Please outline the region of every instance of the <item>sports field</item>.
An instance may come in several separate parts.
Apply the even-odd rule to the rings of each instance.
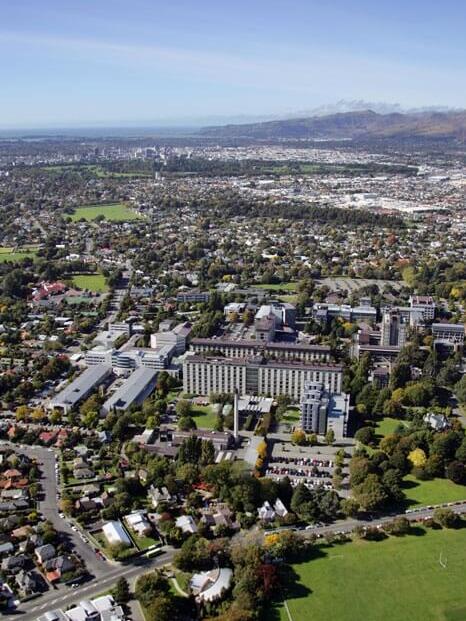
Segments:
[[[333,546],[319,546],[312,560],[294,565],[295,577],[286,596],[289,614],[282,603],[271,610],[266,619],[286,621],[458,621],[466,619],[466,597],[465,578],[466,556],[466,528],[455,530],[426,530],[419,527],[415,536],[388,539],[378,542],[359,541]]]
[[[106,220],[114,222],[121,222],[140,219],[139,214],[122,203],[113,203],[111,204],[103,204],[85,205],[77,208],[71,216],[71,219],[76,222],[83,219],[87,221],[92,221],[102,215]]]
[[[109,289],[105,281],[105,277],[101,274],[81,274],[73,276],[73,284],[78,288],[83,290],[87,290],[98,293],[106,292]]]
[[[13,248],[9,247],[0,247],[0,264],[7,261],[16,262],[23,260],[21,259],[30,258],[36,258],[37,250],[33,247],[27,247],[17,250],[13,252]]]

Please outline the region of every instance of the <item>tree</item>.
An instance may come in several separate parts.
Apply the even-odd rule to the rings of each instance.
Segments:
[[[464,484],[466,480],[466,470],[465,465],[461,462],[456,460],[449,463],[447,467],[447,477],[455,483],[460,484]]]
[[[397,536],[408,534],[410,531],[410,523],[408,519],[402,516],[401,516],[394,519],[390,522],[384,524],[384,530],[388,533]]]
[[[169,594],[160,595],[151,601],[149,605],[146,609],[147,612],[146,617],[147,621],[173,621],[176,617],[176,604],[173,595]]]
[[[135,597],[140,601],[143,606],[147,608],[155,598],[160,595],[168,593],[170,588],[167,580],[159,571],[154,571],[154,572],[142,575],[137,581],[135,589]]]
[[[325,436],[325,440],[327,445],[332,445],[335,441],[335,433],[333,429],[331,428],[326,432]]]
[[[350,477],[350,482],[351,488],[363,482],[368,475],[370,471],[370,463],[367,457],[356,455],[354,455],[350,461],[349,467]]]
[[[62,498],[60,502],[60,507],[61,511],[67,515],[72,515],[74,504],[72,500],[68,498]]]
[[[114,598],[118,604],[124,604],[128,602],[130,598],[130,591],[128,581],[124,577],[120,577],[117,581],[114,588],[112,592]]]
[[[465,404],[466,404],[466,375],[462,375],[464,376],[456,383],[455,388],[455,393],[457,398],[460,403]]]
[[[305,432],[301,429],[295,429],[291,435],[291,439],[294,444],[301,445],[305,445],[306,441],[306,436]]]
[[[257,452],[259,457],[263,460],[264,460],[267,455],[267,443],[264,439],[258,444],[257,448]]]
[[[341,511],[348,517],[357,517],[360,510],[359,503],[355,499],[351,498],[345,498],[340,502]]]
[[[389,434],[383,438],[380,442],[380,449],[388,455],[391,455],[397,447],[400,437],[396,434]]]
[[[375,430],[371,427],[367,426],[359,429],[355,434],[355,439],[359,442],[365,445],[371,445],[375,440]]]
[[[457,514],[450,509],[441,507],[434,510],[433,515],[433,520],[441,526],[447,528],[456,528],[459,522],[459,518]]]
[[[26,420],[29,415],[30,410],[28,406],[24,405],[22,405],[17,408],[15,412],[16,421],[21,422]]]
[[[196,429],[197,428],[196,424],[194,420],[191,416],[184,416],[179,418],[178,423],[178,427],[180,431],[188,431],[192,429]]]
[[[413,449],[408,455],[408,459],[414,467],[423,468],[426,464],[427,459],[424,450],[420,448]]]
[[[182,418],[190,416],[192,409],[192,405],[190,401],[185,399],[182,399],[177,402],[176,407],[176,412],[180,418]]]
[[[369,474],[364,481],[353,488],[353,493],[355,500],[359,503],[361,507],[367,511],[373,511],[381,508],[388,498],[387,493],[384,487],[376,474]]]

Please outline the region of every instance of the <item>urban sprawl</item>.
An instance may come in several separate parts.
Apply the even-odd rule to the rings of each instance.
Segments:
[[[459,527],[466,509],[466,369],[464,355],[466,287],[466,168],[462,149],[342,142],[227,142],[182,139],[32,139],[0,141],[0,602],[4,618],[28,621],[217,620],[292,619],[285,595],[294,579],[288,568],[315,550],[352,540],[388,539],[420,529]]]

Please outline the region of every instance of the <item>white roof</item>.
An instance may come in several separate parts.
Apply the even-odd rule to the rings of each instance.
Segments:
[[[228,589],[230,585],[233,571],[229,568],[220,568],[219,570],[212,572],[203,572],[198,574],[194,574],[191,580],[191,587],[200,591],[198,595],[199,599],[206,601],[213,601],[219,598],[224,590]]]
[[[111,521],[104,524],[102,529],[104,534],[106,538],[110,544],[114,544],[123,543],[127,545],[131,545],[130,540],[119,521]]]
[[[176,519],[176,526],[184,532],[195,533],[197,532],[197,527],[191,515],[182,515]]]
[[[111,610],[115,605],[114,598],[110,595],[105,595],[96,598],[91,601],[92,605],[101,613],[102,612]]]

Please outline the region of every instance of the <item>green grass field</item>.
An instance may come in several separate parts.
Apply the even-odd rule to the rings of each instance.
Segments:
[[[9,247],[0,247],[0,263],[7,262],[7,261],[16,262],[20,261],[26,258],[30,258],[34,259],[36,257],[37,251],[34,247],[25,247],[14,252],[12,252],[13,248]]]
[[[195,421],[198,428],[213,429],[217,420],[217,416],[214,412],[210,405],[206,406],[194,406],[191,415]]]
[[[131,533],[132,537],[137,546],[139,550],[145,550],[152,546],[160,543],[160,539],[147,536],[139,536],[132,532]]]
[[[295,294],[288,294],[284,295],[279,295],[277,299],[281,302],[294,304],[298,301],[298,296]]]
[[[74,285],[75,286],[80,289],[87,290],[98,293],[100,293],[108,291],[108,287],[105,281],[105,277],[101,274],[82,274],[78,275],[75,275],[72,280]]]
[[[448,479],[443,479],[439,478],[423,481],[417,480],[413,475],[407,475],[403,481],[403,488],[406,498],[405,504],[411,507],[416,506],[426,506],[451,502],[462,500],[466,500],[466,486],[456,484]]]
[[[312,560],[294,565],[295,576],[290,576],[291,585],[286,597],[290,617],[282,603],[273,608],[266,618],[271,621],[412,621],[458,621],[466,619],[465,565],[466,561],[466,527],[459,530],[426,530],[417,528],[418,536],[408,536],[401,538],[389,538],[380,542],[359,541],[330,547],[324,545],[318,547]],[[441,554],[445,569],[439,563]]]
[[[288,283],[272,284],[265,284],[253,285],[253,287],[264,289],[272,291],[278,291],[282,290],[285,291],[295,292],[298,284],[297,282],[286,282]]]
[[[71,216],[72,221],[76,222],[82,219],[89,221],[95,220],[99,216],[104,216],[106,220],[114,222],[122,222],[140,219],[139,214],[122,203],[114,203],[110,204],[103,204],[85,205],[77,208]]]
[[[376,432],[377,436],[381,438],[394,433],[395,430],[400,426],[408,426],[409,424],[402,420],[386,417],[376,423]]]
[[[281,422],[287,423],[291,425],[295,425],[296,424],[300,421],[301,413],[299,408],[297,407],[289,407],[288,409],[283,416],[281,420]]]

